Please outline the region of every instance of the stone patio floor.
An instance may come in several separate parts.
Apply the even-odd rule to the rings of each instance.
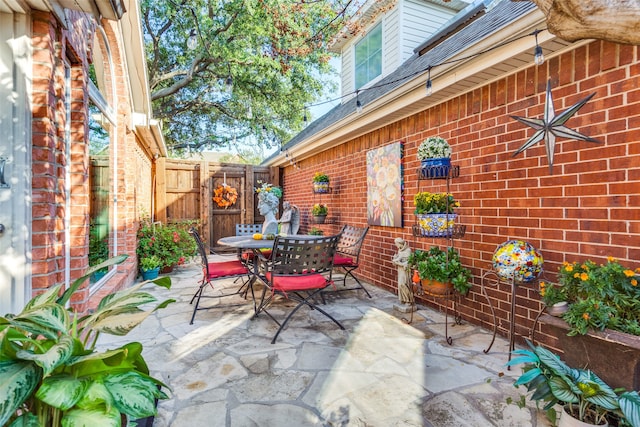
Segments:
[[[447,344],[444,334],[444,313],[419,306],[410,325],[401,319],[410,316],[393,309],[399,303],[395,294],[367,285],[373,298],[369,299],[361,290],[329,295],[325,309],[345,325],[345,332],[321,314],[302,307],[274,344],[269,343],[278,326],[264,314],[251,321],[254,306],[239,295],[205,302],[219,304],[217,308],[198,312],[194,324],[188,325],[193,308],[189,303],[201,274],[199,265],[191,264],[177,269],[171,274],[172,288],[168,290],[151,285],[147,286],[159,299],[174,298],[176,302],[156,312],[125,337],[102,336],[100,345],[111,349],[121,341],[140,341],[144,346],[144,354],[153,376],[160,379],[171,388],[169,400],[160,401],[154,427],[221,426],[238,427],[369,426],[373,427],[408,426],[446,427],[523,426],[539,427],[551,425],[531,401],[526,400],[526,408],[519,404],[527,389],[512,386],[520,367],[507,371],[508,341],[498,336],[489,354],[482,352],[491,342],[491,332],[465,322],[456,326],[449,317],[449,333],[453,338],[452,345]],[[229,280],[215,286],[235,289],[238,285]],[[285,314],[273,307],[271,313]],[[276,304],[291,304],[283,299]]]

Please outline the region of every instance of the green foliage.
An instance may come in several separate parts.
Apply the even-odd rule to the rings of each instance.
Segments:
[[[142,354],[142,344],[131,342],[115,349],[98,352],[95,347],[99,334],[125,335],[155,310],[165,307],[175,300],[168,300],[158,303],[155,297],[141,289],[148,282],[144,282],[105,297],[92,314],[81,316],[65,307],[72,295],[85,281],[88,276],[98,270],[124,261],[127,257],[123,254],[88,269],[85,275],[77,280],[59,297],[63,285],[56,286],[30,300],[20,314],[0,316],[0,425],[23,426],[82,426],[121,425],[121,413],[132,418],[142,418],[155,414],[155,399],[167,397],[158,387],[165,385],[150,376]],[[157,285],[169,288],[171,284],[168,277],[152,281]],[[145,311],[139,307],[155,304],[152,309]]]
[[[540,346],[535,347],[529,342],[530,350],[514,350],[514,354],[519,355],[508,363],[508,366],[523,364],[523,374],[515,381],[514,386],[525,385],[531,394],[530,399],[539,402],[544,402],[544,410],[549,410],[556,404],[566,405],[569,412],[575,417],[582,421],[589,421],[599,425],[606,419],[621,418],[634,427],[640,427],[640,397],[637,391],[623,392],[619,394],[615,391],[589,370],[571,368],[567,365],[554,353]]]
[[[316,227],[312,227],[308,233],[310,235],[316,235],[321,236],[324,234],[323,230]]]
[[[569,335],[585,334],[590,330],[602,330],[606,328],[620,331],[635,335],[640,335],[640,290],[638,286],[639,279],[638,274],[639,269],[633,270],[620,264],[616,259],[610,257],[605,264],[598,264],[589,260],[582,263],[564,263],[559,270],[557,284],[544,282],[540,282],[540,294],[543,301],[547,306],[559,301],[568,301],[569,309],[562,317],[571,327]]]
[[[414,197],[415,214],[451,213],[453,213],[455,208],[459,207],[461,205],[455,199],[451,193],[440,193],[418,192]]]
[[[328,213],[328,206],[325,204],[317,203],[312,206],[312,207],[311,211],[312,215],[316,216],[327,215]]]
[[[177,2],[162,0],[143,0],[141,4],[144,37],[154,115],[164,123],[163,129],[169,149],[174,151],[233,146],[244,140],[268,146],[280,145],[303,128],[305,107],[332,91],[330,78],[334,72],[329,64],[330,55],[327,44],[355,11],[358,6],[351,1],[313,2],[283,2],[276,0],[234,0],[221,2],[200,0]],[[185,46],[192,30],[197,44],[193,50]],[[229,79],[232,83],[231,87],[226,86]]]
[[[162,266],[162,261],[158,256],[154,255],[151,256],[147,257],[145,257],[140,259],[139,266],[141,271],[148,271],[153,270]]]
[[[108,236],[102,236],[101,227],[98,226],[92,223],[89,228],[89,252],[88,256],[89,266],[94,266],[107,260],[109,256]],[[106,272],[107,268],[105,268],[98,272]]]
[[[313,180],[314,183],[326,183],[330,182],[329,176],[326,174],[320,172],[316,172],[314,175]]]
[[[194,225],[195,221],[185,221],[178,223],[164,225],[159,223],[154,224],[147,218],[142,220],[138,234],[138,240],[137,255],[139,260],[155,256],[161,260],[161,267],[168,267],[178,265],[182,265],[193,257],[197,255],[197,246],[194,239],[188,232],[188,228]]]
[[[438,281],[444,283],[452,283],[457,291],[463,295],[467,294],[472,285],[471,280],[471,271],[462,265],[458,251],[453,247],[443,250],[433,245],[428,251],[416,250],[409,256],[408,263],[410,267],[418,272],[420,279],[428,279]]]

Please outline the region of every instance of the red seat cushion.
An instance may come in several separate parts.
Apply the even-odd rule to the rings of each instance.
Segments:
[[[293,275],[283,276],[275,276],[272,283],[275,290],[286,292],[286,291],[299,290],[317,289],[326,287],[329,283],[323,275],[319,274],[312,274],[308,275],[303,275],[297,276]],[[271,273],[267,273],[267,279],[271,282]]]
[[[351,257],[346,257],[338,255],[334,255],[333,265],[336,266],[352,266],[354,265],[353,260]]]
[[[219,278],[221,277],[237,275],[248,274],[247,268],[238,260],[232,260],[234,261],[216,262],[212,262],[208,264],[209,270],[209,279]]]

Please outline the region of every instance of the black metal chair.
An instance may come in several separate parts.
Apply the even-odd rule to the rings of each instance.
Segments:
[[[342,286],[337,288],[337,292],[362,289],[370,299],[372,297],[367,290],[353,273],[359,266],[359,258],[361,249],[365,238],[370,227],[357,227],[349,225],[345,225],[340,234],[340,239],[338,243],[336,254],[334,258],[334,268],[340,268],[344,273],[341,279],[335,279],[336,282],[341,282]],[[346,288],[346,281],[348,276],[354,279],[358,286]]]
[[[261,233],[262,229],[262,224],[236,224],[236,236],[240,236],[253,235],[257,233]],[[248,268],[252,266],[254,258],[254,252],[250,250],[243,250],[239,249],[238,252],[238,257],[242,263],[246,265]],[[267,258],[270,256],[270,250],[265,250],[263,252]]]
[[[196,242],[201,258],[203,277],[198,283],[199,285],[198,289],[192,298],[190,304],[196,301],[190,323],[193,324],[197,310],[203,310],[210,309],[215,307],[200,307],[200,302],[201,298],[219,298],[241,294],[245,295],[248,290],[250,280],[245,280],[237,291],[230,293],[225,293],[217,295],[204,295],[204,289],[208,284],[213,289],[214,287],[212,282],[219,280],[232,278],[245,277],[250,278],[251,271],[241,261],[236,259],[228,261],[213,262],[209,262],[204,244],[201,239],[196,229],[193,227],[188,231],[193,237]]]
[[[296,236],[277,236],[274,244],[273,253],[270,259],[260,256],[266,267],[263,278],[265,284],[254,318],[263,312],[280,326],[271,342],[273,344],[292,317],[302,306],[307,306],[325,315],[343,330],[342,324],[325,311],[315,304],[314,299],[322,290],[333,284],[331,277],[334,257],[340,235],[333,236],[320,236],[312,238]],[[276,293],[290,300],[297,301],[297,305],[290,311],[282,322],[275,319],[267,309],[272,302]]]

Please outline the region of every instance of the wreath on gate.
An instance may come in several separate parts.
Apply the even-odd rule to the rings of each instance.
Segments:
[[[214,195],[213,200],[218,206],[226,209],[236,203],[238,197],[238,193],[236,189],[224,183],[214,189]]]

